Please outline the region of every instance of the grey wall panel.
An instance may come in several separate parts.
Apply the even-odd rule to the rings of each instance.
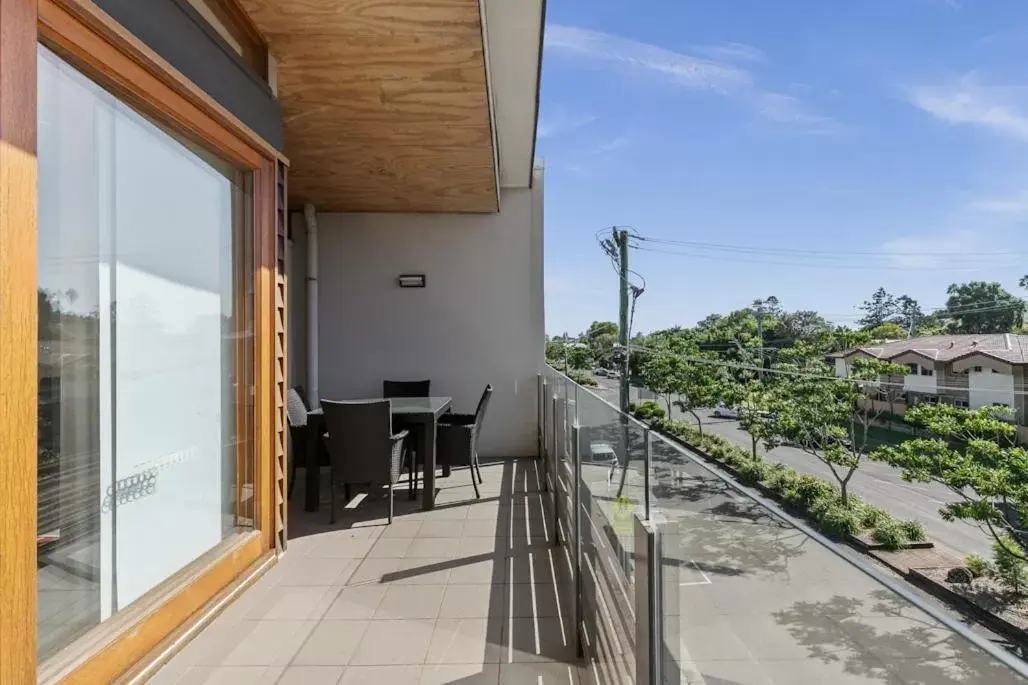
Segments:
[[[185,0],[95,0],[97,5],[268,142],[279,150],[283,149],[283,132],[281,107],[266,84],[223,40]]]

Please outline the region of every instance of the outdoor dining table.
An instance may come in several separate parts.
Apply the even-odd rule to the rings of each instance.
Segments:
[[[422,505],[425,510],[434,509],[437,424],[439,417],[449,410],[452,404],[452,397],[425,397],[423,398],[390,398],[392,416],[403,420],[404,424],[414,428],[416,453],[422,458],[424,468]],[[321,407],[308,411],[307,455],[318,455],[318,441],[324,432],[324,416]],[[320,506],[320,468],[309,464],[306,469],[306,486],[305,511],[317,511]],[[309,458],[309,461],[316,464],[316,458]]]

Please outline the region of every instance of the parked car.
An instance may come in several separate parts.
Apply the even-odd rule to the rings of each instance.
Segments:
[[[622,377],[621,376],[620,372],[614,370],[610,370],[607,374],[609,378],[615,379],[619,379]]]
[[[732,418],[736,419],[739,418],[739,411],[737,407],[730,406],[722,401],[716,404],[713,413],[714,417],[719,418]]]
[[[606,369],[602,368],[597,368],[594,372],[596,376],[600,377],[604,377],[608,376],[608,372]]]

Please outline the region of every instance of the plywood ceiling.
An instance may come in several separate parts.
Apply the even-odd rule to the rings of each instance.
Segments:
[[[242,0],[242,4],[263,33],[277,62],[278,95],[284,109],[286,154],[290,160],[290,203],[313,203],[319,211],[490,212],[498,210],[492,131],[489,112],[479,0]]]

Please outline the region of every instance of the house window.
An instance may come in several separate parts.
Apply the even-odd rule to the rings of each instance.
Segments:
[[[967,400],[959,399],[955,399],[953,402],[953,406],[960,408],[969,408],[969,403]]]
[[[997,407],[1010,408],[1010,405],[1006,403],[997,402],[993,402],[991,406]]]
[[[972,369],[977,373],[981,373],[983,371],[983,367],[981,366],[976,366]]]
[[[37,487],[38,659],[45,659],[123,609],[241,529],[252,528],[251,480],[252,446],[244,426],[252,424],[252,298],[252,177],[143,116],[45,48],[38,48],[38,476]]]
[[[910,363],[906,365],[909,371],[909,375],[917,375],[918,373],[919,365],[915,363]]]
[[[933,376],[934,374],[934,369],[929,368],[925,367],[921,367],[920,371],[920,375],[925,376]]]

